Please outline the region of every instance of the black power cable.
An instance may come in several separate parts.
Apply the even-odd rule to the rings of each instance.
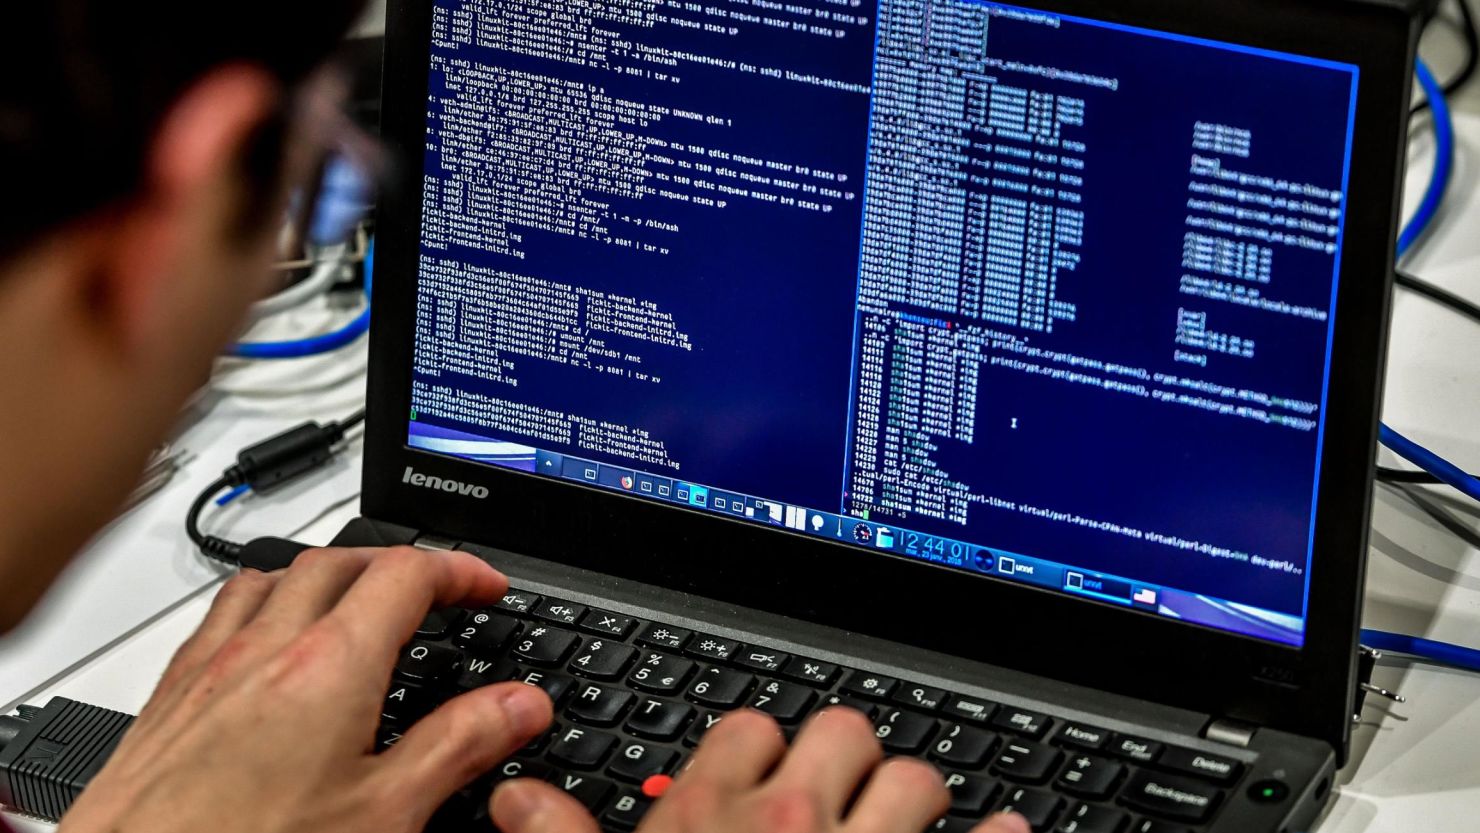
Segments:
[[[1466,60],[1459,72],[1442,86],[1447,96],[1451,96],[1465,87],[1474,77],[1480,66],[1480,32],[1470,0],[1456,0],[1460,13],[1459,27],[1464,40],[1466,51]],[[1430,108],[1429,101],[1423,101],[1414,106],[1412,113],[1416,115]]]

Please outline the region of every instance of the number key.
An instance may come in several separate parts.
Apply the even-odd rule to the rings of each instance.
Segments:
[[[705,706],[722,709],[731,709],[739,706],[755,682],[754,676],[738,671],[712,666],[702,671],[688,690],[688,699]]]
[[[575,673],[598,680],[613,680],[619,678],[631,663],[637,652],[634,648],[615,641],[597,639],[589,642],[583,650],[579,650],[571,663],[571,670]]]
[[[642,655],[637,667],[628,678],[631,685],[641,690],[657,694],[672,694],[681,690],[688,677],[694,670],[696,664],[691,661],[657,652],[647,652]]]
[[[503,650],[522,627],[518,621],[510,617],[485,611],[477,611],[469,614],[458,627],[453,638],[454,645],[474,655],[486,656]]]
[[[893,754],[913,755],[919,753],[930,739],[937,727],[936,721],[916,713],[893,708],[887,712],[877,724],[876,734],[886,752]]]
[[[514,646],[514,656],[535,665],[552,666],[559,665],[578,644],[579,638],[575,633],[544,626],[531,628]]]
[[[997,737],[988,731],[956,723],[949,723],[943,734],[930,750],[930,758],[953,767],[981,768],[998,743]]]
[[[772,680],[764,683],[750,702],[751,707],[771,715],[779,723],[785,724],[798,722],[805,716],[816,698],[816,692],[800,684]]]

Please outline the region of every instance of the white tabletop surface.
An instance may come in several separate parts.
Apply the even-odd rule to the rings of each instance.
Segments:
[[[191,497],[228,463],[236,448],[305,419],[329,419],[349,414],[362,400],[364,354],[358,349],[336,357],[269,367],[235,368],[223,376],[184,430],[178,444],[198,457],[168,488],[106,531],[69,573],[26,629],[0,642],[0,704],[63,695],[126,711],[140,709],[169,657],[206,612],[218,575],[195,556],[179,527]],[[1409,697],[1407,705],[1378,704],[1368,709],[1357,732],[1355,755],[1319,833],[1436,833],[1475,830],[1480,799],[1480,675],[1384,660],[1376,681]],[[1396,491],[1378,488],[1364,626],[1480,646],[1480,550],[1451,533]],[[1398,294],[1385,403],[1385,421],[1474,470],[1480,467],[1480,362],[1480,328],[1416,296]],[[1461,145],[1455,189],[1437,232],[1407,264],[1414,273],[1480,301],[1480,84],[1455,102]],[[312,543],[325,543],[354,514],[359,470],[357,455],[347,454],[329,471],[278,496],[250,499],[212,518],[228,535],[293,534]],[[1457,41],[1446,32],[1436,32],[1424,46],[1441,77],[1456,63]],[[1410,200],[1422,190],[1433,143],[1421,136],[1414,143],[1408,189]],[[1434,489],[1454,517],[1480,534],[1480,508]],[[51,827],[22,819],[9,819],[20,831],[45,831]]]

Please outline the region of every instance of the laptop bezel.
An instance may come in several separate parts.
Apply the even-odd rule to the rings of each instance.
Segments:
[[[428,0],[391,0],[388,11],[383,135],[403,161],[399,185],[385,195],[379,221],[362,512],[368,517],[605,573],[847,629],[1148,700],[1325,739],[1345,758],[1355,684],[1355,643],[1366,552],[1380,400],[1412,65],[1419,29],[1418,0],[1240,0],[1213,2],[1178,0],[1023,0],[1028,7],[1357,64],[1361,70],[1318,507],[1305,646],[1296,649],[896,557],[588,487],[420,451],[407,447],[432,5]],[[487,498],[431,492],[402,481],[408,467],[419,473],[485,487]]]

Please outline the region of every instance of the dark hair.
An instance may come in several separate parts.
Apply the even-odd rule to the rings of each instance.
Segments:
[[[236,62],[265,68],[289,90],[327,59],[362,8],[364,0],[256,0],[240,5],[181,0],[11,0],[0,14],[0,200],[0,261],[9,258],[36,236],[128,196],[136,190],[149,145],[161,121],[178,97],[211,69]],[[272,172],[280,146],[272,146],[272,124],[243,161],[256,173]]]

